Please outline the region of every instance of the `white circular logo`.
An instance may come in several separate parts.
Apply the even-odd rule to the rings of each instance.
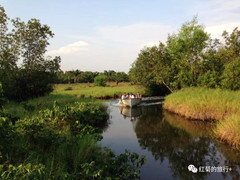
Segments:
[[[194,173],[197,173],[198,171],[198,169],[193,165],[191,163],[188,167],[188,170]]]

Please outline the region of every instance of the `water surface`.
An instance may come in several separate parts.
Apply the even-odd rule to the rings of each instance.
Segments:
[[[133,108],[127,108],[112,106],[113,102],[107,103],[109,107],[110,123],[103,133],[102,145],[110,148],[117,154],[124,153],[125,149],[135,152],[141,155],[145,155],[147,162],[142,166],[141,173],[141,179],[225,179],[240,179],[240,153],[231,149],[230,147],[216,141],[211,136],[211,128],[214,126],[208,123],[194,121],[190,121],[164,111],[162,109],[161,103],[151,102],[150,100],[145,102],[141,107]],[[220,168],[220,167],[231,168],[231,171],[227,172],[200,172],[194,173],[189,171],[188,167],[191,163],[199,170],[200,166],[205,168],[206,166]]]

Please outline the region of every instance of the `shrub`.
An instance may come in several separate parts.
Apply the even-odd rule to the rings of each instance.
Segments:
[[[49,94],[53,89],[52,83],[55,78],[55,77],[54,73],[38,70],[30,71],[26,69],[23,69],[16,72],[15,73],[14,77],[12,77],[12,81],[10,83],[9,80],[4,80],[3,84],[4,94],[6,98],[17,101],[21,101],[36,97],[46,95],[44,94]]]
[[[94,78],[94,85],[99,86],[106,86],[107,78],[105,75],[100,75]]]
[[[106,123],[108,116],[107,112],[105,111],[105,107],[93,102],[76,102],[74,105],[68,106],[61,108],[60,107],[55,105],[52,110],[48,109],[41,111],[39,117],[45,119],[50,119],[58,122],[63,120],[70,124],[74,124],[77,123],[85,125],[89,125],[94,127],[98,127]]]

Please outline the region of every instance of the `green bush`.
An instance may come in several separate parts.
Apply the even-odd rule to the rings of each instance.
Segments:
[[[100,75],[94,78],[94,85],[99,86],[106,86],[107,78],[105,75]]]

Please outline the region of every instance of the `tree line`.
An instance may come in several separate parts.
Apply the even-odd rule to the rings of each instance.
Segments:
[[[229,34],[228,32],[224,31],[222,35],[222,40],[216,39],[212,39],[210,35],[204,30],[204,26],[198,23],[197,17],[194,17],[192,21],[184,23],[178,33],[175,33],[168,36],[166,43],[159,42],[159,46],[147,47],[143,48],[138,55],[129,72],[130,79],[135,82],[139,82],[153,90],[159,90],[163,93],[168,93],[185,87],[196,86],[215,88],[221,88],[233,90],[240,90],[240,32],[237,27]]]
[[[113,82],[128,82],[129,80],[128,75],[124,72],[116,72],[113,70],[104,70],[104,72],[99,72],[85,71],[81,71],[77,69],[78,70],[64,71],[59,71],[57,74],[57,81],[56,79],[55,83],[92,83],[94,82],[94,78],[101,75],[102,76],[104,76],[108,82],[112,81]]]

